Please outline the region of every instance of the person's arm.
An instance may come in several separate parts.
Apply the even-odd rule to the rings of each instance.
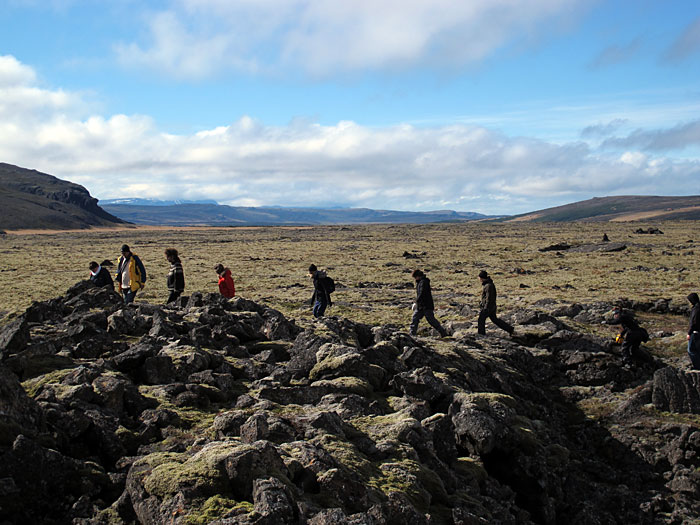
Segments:
[[[179,264],[176,269],[175,282],[175,290],[182,292],[185,288],[184,271],[181,264]]]
[[[132,255],[133,258],[134,256],[135,264],[136,264],[138,269],[141,276],[141,281],[142,285],[145,284],[147,279],[146,272],[145,268],[139,257]]]

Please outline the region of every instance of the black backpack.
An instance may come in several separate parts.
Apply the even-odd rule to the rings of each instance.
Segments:
[[[334,280],[330,277],[327,276],[323,278],[323,284],[324,288],[328,294],[333,293],[335,290],[335,284]]]

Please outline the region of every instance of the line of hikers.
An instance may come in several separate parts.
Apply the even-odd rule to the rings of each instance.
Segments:
[[[128,245],[124,244],[121,249],[121,255],[118,260],[116,273],[113,279],[109,271],[104,267],[110,261],[103,261],[102,265],[94,261],[89,264],[90,274],[90,279],[96,286],[114,288],[116,282],[125,304],[132,303],[138,291],[144,288],[147,277],[145,268],[140,258],[132,252]],[[178,250],[173,248],[167,248],[164,255],[170,264],[170,268],[167,277],[167,288],[169,292],[169,296],[166,302],[170,303],[174,301],[184,292],[185,286],[184,272]],[[221,264],[217,264],[214,269],[218,276],[218,284],[220,293],[227,298],[235,297],[235,284],[230,270]]]
[[[133,253],[128,245],[124,244],[121,249],[114,280],[105,267],[94,261],[89,264],[90,278],[97,286],[113,287],[116,280],[126,304],[133,302],[137,292],[144,287],[146,280],[146,270],[139,257]],[[640,356],[640,343],[649,341],[649,334],[636,320],[631,312],[615,306],[610,324],[621,326],[615,341],[620,344],[623,362],[627,364]],[[424,318],[443,338],[449,336],[434,314],[435,307],[429,278],[419,268],[411,272],[415,282],[416,300],[412,307],[413,312],[409,331],[412,336],[416,336],[420,320]],[[487,318],[511,336],[515,333],[514,327],[497,317],[497,291],[492,279],[484,269],[478,274],[482,287],[482,292],[477,327],[478,334],[485,335],[485,322]],[[332,302],[331,294],[335,291],[335,281],[324,271],[319,269],[312,263],[307,270],[314,289],[310,302],[314,318],[322,317]],[[693,369],[700,370],[700,299],[697,293],[690,293],[687,298],[692,305],[687,336],[688,346],[687,350]],[[169,291],[168,304],[174,301],[183,293],[185,286],[184,273],[177,249],[169,248],[164,251],[170,267],[167,277],[167,286]],[[227,298],[235,297],[235,286],[230,269],[218,264],[213,268],[217,274],[220,293]]]

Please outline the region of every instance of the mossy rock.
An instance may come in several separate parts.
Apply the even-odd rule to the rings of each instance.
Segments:
[[[351,393],[366,397],[372,394],[373,390],[369,382],[362,378],[349,376],[343,376],[338,378],[318,380],[311,384],[312,387],[324,388],[342,393]]]

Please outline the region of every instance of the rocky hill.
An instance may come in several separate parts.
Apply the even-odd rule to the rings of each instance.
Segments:
[[[113,226],[126,222],[99,207],[97,199],[93,198],[85,188],[77,184],[62,180],[47,174],[0,162],[0,207],[3,211],[0,215],[0,229],[12,230],[23,229],[81,229],[97,226]]]
[[[674,197],[646,196],[616,196],[596,198],[514,216],[503,219],[508,222],[532,222],[619,221],[661,220],[700,220],[700,196]]]
[[[314,321],[304,330],[274,309],[244,299],[194,293],[169,307],[144,303],[124,307],[117,293],[81,281],[60,298],[35,304],[0,330],[0,521],[11,523],[141,524],[492,524],[689,523],[700,519],[700,428],[699,374],[685,372],[649,358],[624,368],[608,342],[572,328],[600,323],[611,304],[541,304],[535,310],[515,311],[508,320],[517,324],[517,339],[474,335],[451,326],[452,338],[436,339],[428,332],[415,339],[396,326],[365,326],[337,316]],[[581,403],[607,408],[599,419],[582,412]],[[659,308],[664,305],[627,305],[633,308]]]

